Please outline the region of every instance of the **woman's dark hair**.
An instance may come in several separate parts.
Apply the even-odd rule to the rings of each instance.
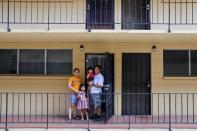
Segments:
[[[96,67],[100,69],[101,71],[102,69],[103,68],[99,65],[97,65],[93,68],[97,68]]]
[[[80,84],[80,88],[79,91],[81,91],[81,87],[84,86],[85,86],[85,90],[86,92],[86,88],[85,84]]]
[[[88,72],[90,70],[94,70],[94,68],[92,67],[88,67]]]
[[[75,68],[73,71],[73,72],[77,71],[80,72],[79,68]]]

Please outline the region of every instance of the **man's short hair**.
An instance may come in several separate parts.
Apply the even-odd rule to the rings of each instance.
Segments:
[[[93,68],[97,68],[96,67],[100,69],[98,70],[102,70],[102,67],[99,65],[97,65]]]

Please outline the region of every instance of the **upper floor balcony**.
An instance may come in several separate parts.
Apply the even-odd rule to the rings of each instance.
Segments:
[[[8,31],[25,30],[27,29],[31,31],[38,30],[59,30],[68,31],[75,30],[90,31],[95,29],[104,30],[114,30],[118,31],[123,30],[163,30],[167,31],[176,30],[197,30],[197,0],[0,0],[0,31]]]

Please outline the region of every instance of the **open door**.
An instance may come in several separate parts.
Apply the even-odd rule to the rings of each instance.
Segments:
[[[100,65],[102,67],[102,71],[101,71],[104,77],[104,87],[102,89],[102,94],[103,92],[102,99],[102,113],[104,113],[104,118],[105,122],[113,115],[114,111],[114,77],[114,55],[112,54],[107,53],[105,54],[86,54],[86,73],[88,67],[94,67],[96,65]]]

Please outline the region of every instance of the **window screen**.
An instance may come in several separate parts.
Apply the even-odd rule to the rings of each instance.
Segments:
[[[197,76],[197,50],[193,51],[191,51],[191,76]]]
[[[20,50],[20,54],[19,59],[20,57],[19,64],[19,73],[22,74],[44,74],[44,63],[45,59],[44,54],[44,50]]]
[[[189,74],[189,51],[185,50],[164,50],[164,76],[188,76]]]
[[[17,50],[11,49],[1,49],[0,52],[0,74],[17,74]]]
[[[73,73],[72,72],[72,50],[48,50],[47,53],[47,74],[52,74],[56,75],[60,74],[64,75]]]

